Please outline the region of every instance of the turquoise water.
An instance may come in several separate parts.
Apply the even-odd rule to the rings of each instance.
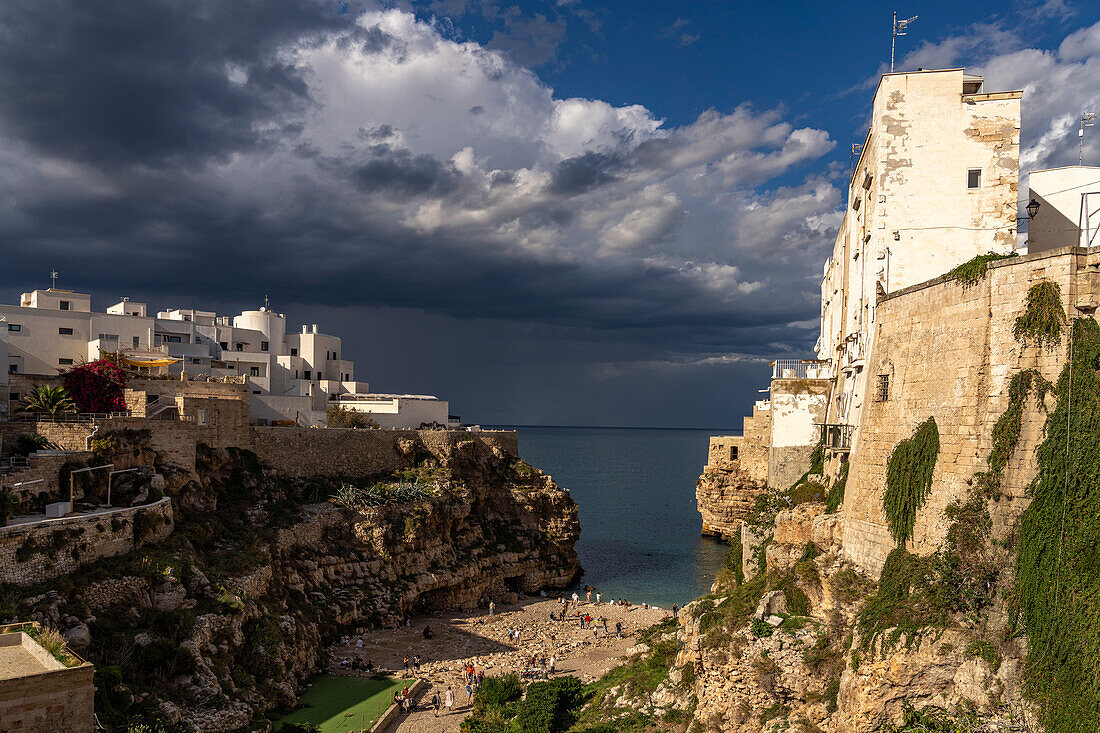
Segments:
[[[675,603],[682,604],[708,592],[727,550],[724,544],[700,536],[701,520],[695,506],[695,483],[706,461],[709,436],[723,431],[610,428],[519,427],[520,456],[553,477],[558,485],[569,490],[580,508],[581,537],[576,547],[585,572],[579,586],[593,585],[607,598],[622,598],[667,607]]]

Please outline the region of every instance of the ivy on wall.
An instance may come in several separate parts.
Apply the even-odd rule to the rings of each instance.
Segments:
[[[931,489],[933,473],[940,446],[938,428],[934,418],[930,417],[918,426],[910,438],[902,441],[895,447],[887,463],[886,488],[883,498],[883,507],[891,534],[900,547],[912,538],[916,512],[924,504]]]
[[[1090,318],[1077,318],[1071,326],[1070,354],[1053,391],[1058,403],[1046,419],[1045,438],[1037,449],[1038,475],[1033,486],[1033,500],[1020,518],[1014,601],[1029,642],[1027,673],[1031,692],[1042,708],[1047,733],[1067,733],[1094,729],[1100,718],[1100,379],[1096,370],[1100,360],[1100,326]]]
[[[975,476],[979,486],[992,498],[999,499],[1001,483],[1005,467],[1019,440],[1021,428],[1023,411],[1029,394],[1034,394],[1039,405],[1043,406],[1046,395],[1053,389],[1053,385],[1034,369],[1029,369],[1016,373],[1009,384],[1009,405],[994,426],[992,433],[992,449],[988,460],[989,470]]]
[[[1038,345],[1051,348],[1060,341],[1062,328],[1067,323],[1060,296],[1060,289],[1057,283],[1047,280],[1042,280],[1032,285],[1028,292],[1024,312],[1018,316],[1013,329],[1013,334],[1016,339],[1026,344],[1033,341]]]
[[[980,282],[987,274],[989,263],[1016,256],[1015,252],[1007,255],[991,252],[979,255],[959,265],[947,273],[947,277],[954,280],[966,289]]]

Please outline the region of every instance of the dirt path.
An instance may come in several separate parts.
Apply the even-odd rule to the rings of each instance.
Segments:
[[[469,710],[462,670],[468,662],[488,677],[524,670],[528,656],[554,658],[556,675],[573,675],[586,682],[596,679],[620,663],[620,657],[635,643],[637,632],[671,614],[667,609],[585,604],[582,599],[579,610],[594,617],[608,617],[607,634],[601,623],[594,632],[592,628],[582,629],[577,620],[550,620],[561,608],[556,600],[532,600],[505,608],[498,607],[494,617],[484,611],[412,618],[409,628],[372,631],[362,634],[363,646],[358,649],[356,636],[350,645],[332,647],[333,672],[341,672],[340,659],[357,657],[388,670],[403,672],[402,658],[420,656],[420,668],[410,672],[429,683],[420,703],[424,709],[436,690],[442,698],[448,686],[454,690],[456,705],[451,714],[436,718],[433,710],[423,709],[402,720],[394,730],[400,733],[456,733]],[[623,623],[623,639],[615,638],[615,622]],[[425,625],[431,627],[435,638],[423,639]],[[508,639],[510,629],[519,629],[519,639]]]

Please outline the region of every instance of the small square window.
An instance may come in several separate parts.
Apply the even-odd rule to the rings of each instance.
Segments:
[[[290,354],[293,358],[294,357],[298,356],[298,350],[295,346],[290,349]]]
[[[16,364],[9,364],[9,371],[8,369],[9,374],[14,374],[18,373],[18,365]]]
[[[7,330],[10,332],[21,332],[21,325],[17,324],[9,323]]]
[[[310,380],[311,378],[311,371],[309,370],[305,370],[303,374],[304,374],[303,378],[306,380]]]
[[[261,346],[261,351],[266,352],[269,350],[269,342],[265,341],[261,341],[260,348]]]
[[[222,350],[228,350],[229,347],[228,342],[219,342],[219,345]]]
[[[193,364],[200,364],[202,363],[201,359],[197,358],[191,358],[190,362]]]
[[[234,345],[237,352],[243,352],[243,348],[244,344],[242,343],[238,343]]]
[[[70,311],[70,301],[62,300],[59,303],[59,309],[63,311]]]
[[[72,358],[59,358],[58,362],[60,366],[61,365],[72,365],[74,362]]]
[[[250,369],[250,376],[255,377],[260,377],[260,368],[257,366],[251,366]]]
[[[888,400],[889,396],[889,375],[878,375],[876,394],[876,402],[884,402]]]
[[[73,335],[74,331],[73,328],[59,327],[58,331],[59,335]]]
[[[977,189],[981,187],[981,169],[969,169],[967,176],[967,185],[968,189]]]
[[[9,399],[12,401],[19,401],[21,398],[21,393],[17,392],[9,392]]]
[[[133,340],[133,348],[136,348],[135,349],[140,347],[140,337],[134,335]]]

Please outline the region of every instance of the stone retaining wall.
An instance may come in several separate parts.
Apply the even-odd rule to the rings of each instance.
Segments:
[[[86,662],[73,668],[65,668],[50,658],[42,665],[49,668],[37,673],[0,680],[0,731],[18,731],[22,733],[55,733],[60,730],[69,733],[91,733],[94,729],[94,705],[93,666]],[[2,634],[5,645],[13,641],[12,637],[20,637],[23,647],[36,656],[48,654],[24,633]]]
[[[917,516],[911,551],[928,555],[942,543],[949,525],[943,514],[946,505],[967,495],[973,474],[987,469],[994,425],[1008,405],[1008,384],[1018,371],[1034,367],[1054,383],[1065,359],[1068,338],[1051,350],[1021,345],[1013,336],[1014,322],[1024,308],[1029,287],[1043,279],[1059,284],[1063,304],[1073,316],[1080,315],[1073,306],[1091,307],[1100,255],[1067,248],[995,262],[982,280],[968,288],[944,277],[891,294],[879,301],[876,318],[879,330],[868,365],[868,377],[889,376],[889,393],[886,402],[867,401],[862,409],[859,433],[853,449],[844,505],[844,550],[848,558],[875,576],[895,545],[887,527],[882,503],[888,457],[899,442],[910,437],[919,423],[934,416],[940,435],[940,451],[934,472],[932,492]],[[995,531],[1000,536],[1030,502],[1025,490],[1037,471],[1034,455],[1046,417],[1031,398],[1024,412],[1020,441],[1006,469],[1002,489],[1005,495],[992,509]]]
[[[144,544],[158,541],[169,535],[174,527],[171,500],[166,497],[152,504],[89,515],[80,515],[0,528],[0,583],[33,584],[65,575],[99,559],[122,554]],[[140,539],[135,538],[135,522],[139,525]]]
[[[395,471],[407,466],[406,447],[418,442],[433,453],[442,454],[449,448],[468,441],[477,441],[513,456],[518,456],[518,437],[515,431],[380,430],[280,427],[264,427],[252,426],[252,449],[261,461],[285,475],[302,477],[319,476],[332,478],[365,476]]]

